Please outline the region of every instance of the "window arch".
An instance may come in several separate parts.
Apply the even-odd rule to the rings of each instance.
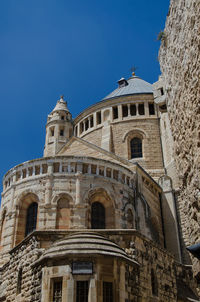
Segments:
[[[105,209],[103,205],[99,202],[94,202],[93,204],[92,202],[91,213],[91,228],[94,229],[105,229]]]
[[[131,159],[134,158],[139,158],[143,157],[142,152],[142,140],[138,137],[133,137],[135,138],[131,139],[130,143]]]
[[[27,210],[26,223],[25,236],[26,236],[30,233],[36,229],[37,219],[37,214],[38,204],[36,202],[32,202],[34,203],[31,203]]]

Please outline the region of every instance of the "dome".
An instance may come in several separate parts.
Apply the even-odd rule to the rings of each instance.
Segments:
[[[58,258],[64,258],[68,256],[76,256],[74,255],[83,256],[94,256],[98,255],[107,256],[117,257],[129,262],[133,263],[138,264],[135,260],[131,259],[121,247],[112,241],[100,234],[96,232],[86,231],[80,231],[82,232],[77,232],[70,235],[61,240],[55,242],[44,254],[39,260],[39,262],[49,259]]]
[[[143,80],[137,76],[132,76],[132,77],[127,80],[126,80],[123,78],[122,78],[118,81],[119,85],[119,87],[112,92],[103,99],[104,100],[128,95],[143,94],[153,94],[153,88],[151,84]]]

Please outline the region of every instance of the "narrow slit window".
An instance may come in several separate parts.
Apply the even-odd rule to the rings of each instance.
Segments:
[[[60,136],[64,136],[64,129],[60,129]]]
[[[101,111],[99,112],[97,112],[97,125],[100,124],[101,124]]]
[[[60,281],[54,281],[53,284],[53,302],[62,302],[62,280],[58,280]]]
[[[89,122],[88,118],[85,122],[85,131],[87,131],[89,127]]]
[[[80,124],[80,132],[81,134],[84,130],[84,126],[82,121]]]
[[[128,106],[127,105],[123,105],[122,108],[122,115],[123,117],[127,117],[128,115]]]
[[[77,281],[76,286],[76,302],[88,302],[88,294],[89,286],[88,281]]]
[[[118,107],[116,106],[117,107],[113,107],[113,119],[118,119]]]
[[[140,104],[139,103],[138,108],[139,115],[144,115],[144,104]]]
[[[149,103],[149,115],[155,115],[155,108],[153,103]]]
[[[51,128],[50,131],[50,135],[53,136],[54,136],[54,128]]]
[[[158,296],[158,288],[157,279],[155,275],[153,268],[151,271],[151,281],[152,291],[152,295],[157,296]]]
[[[135,116],[136,114],[136,105],[132,104],[134,105],[130,105],[130,112],[131,116]]]
[[[115,301],[113,299],[113,286],[112,282],[103,282],[103,302],[111,302]]]
[[[20,268],[18,272],[17,283],[17,295],[21,293],[22,281],[22,268]]]
[[[91,116],[90,119],[90,127],[92,128],[94,125],[93,116]]]
[[[161,96],[164,95],[164,90],[162,86],[160,89]]]

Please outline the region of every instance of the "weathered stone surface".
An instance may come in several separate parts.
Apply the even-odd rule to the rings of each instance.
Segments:
[[[170,7],[164,32],[164,37],[161,46],[159,56],[162,74],[165,84],[167,108],[174,142],[174,156],[179,177],[180,185],[180,191],[178,197],[178,205],[183,238],[185,246],[189,246],[194,244],[199,243],[200,225],[200,219],[199,215],[200,209],[200,182],[199,178],[200,162],[200,61],[200,0],[181,0],[179,1],[171,0]],[[199,265],[194,261],[194,269],[195,275],[200,274]]]

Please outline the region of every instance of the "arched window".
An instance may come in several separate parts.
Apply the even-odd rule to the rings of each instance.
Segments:
[[[94,229],[105,229],[105,209],[103,205],[99,202],[94,202],[93,204],[92,202],[91,215],[91,228]]]
[[[140,138],[136,137],[134,138],[130,141],[131,157],[132,158],[141,158],[142,156],[142,140]]]
[[[26,223],[25,236],[26,236],[30,233],[36,229],[37,218],[37,214],[38,204],[36,202],[32,202],[34,203],[31,203],[27,210]]]

